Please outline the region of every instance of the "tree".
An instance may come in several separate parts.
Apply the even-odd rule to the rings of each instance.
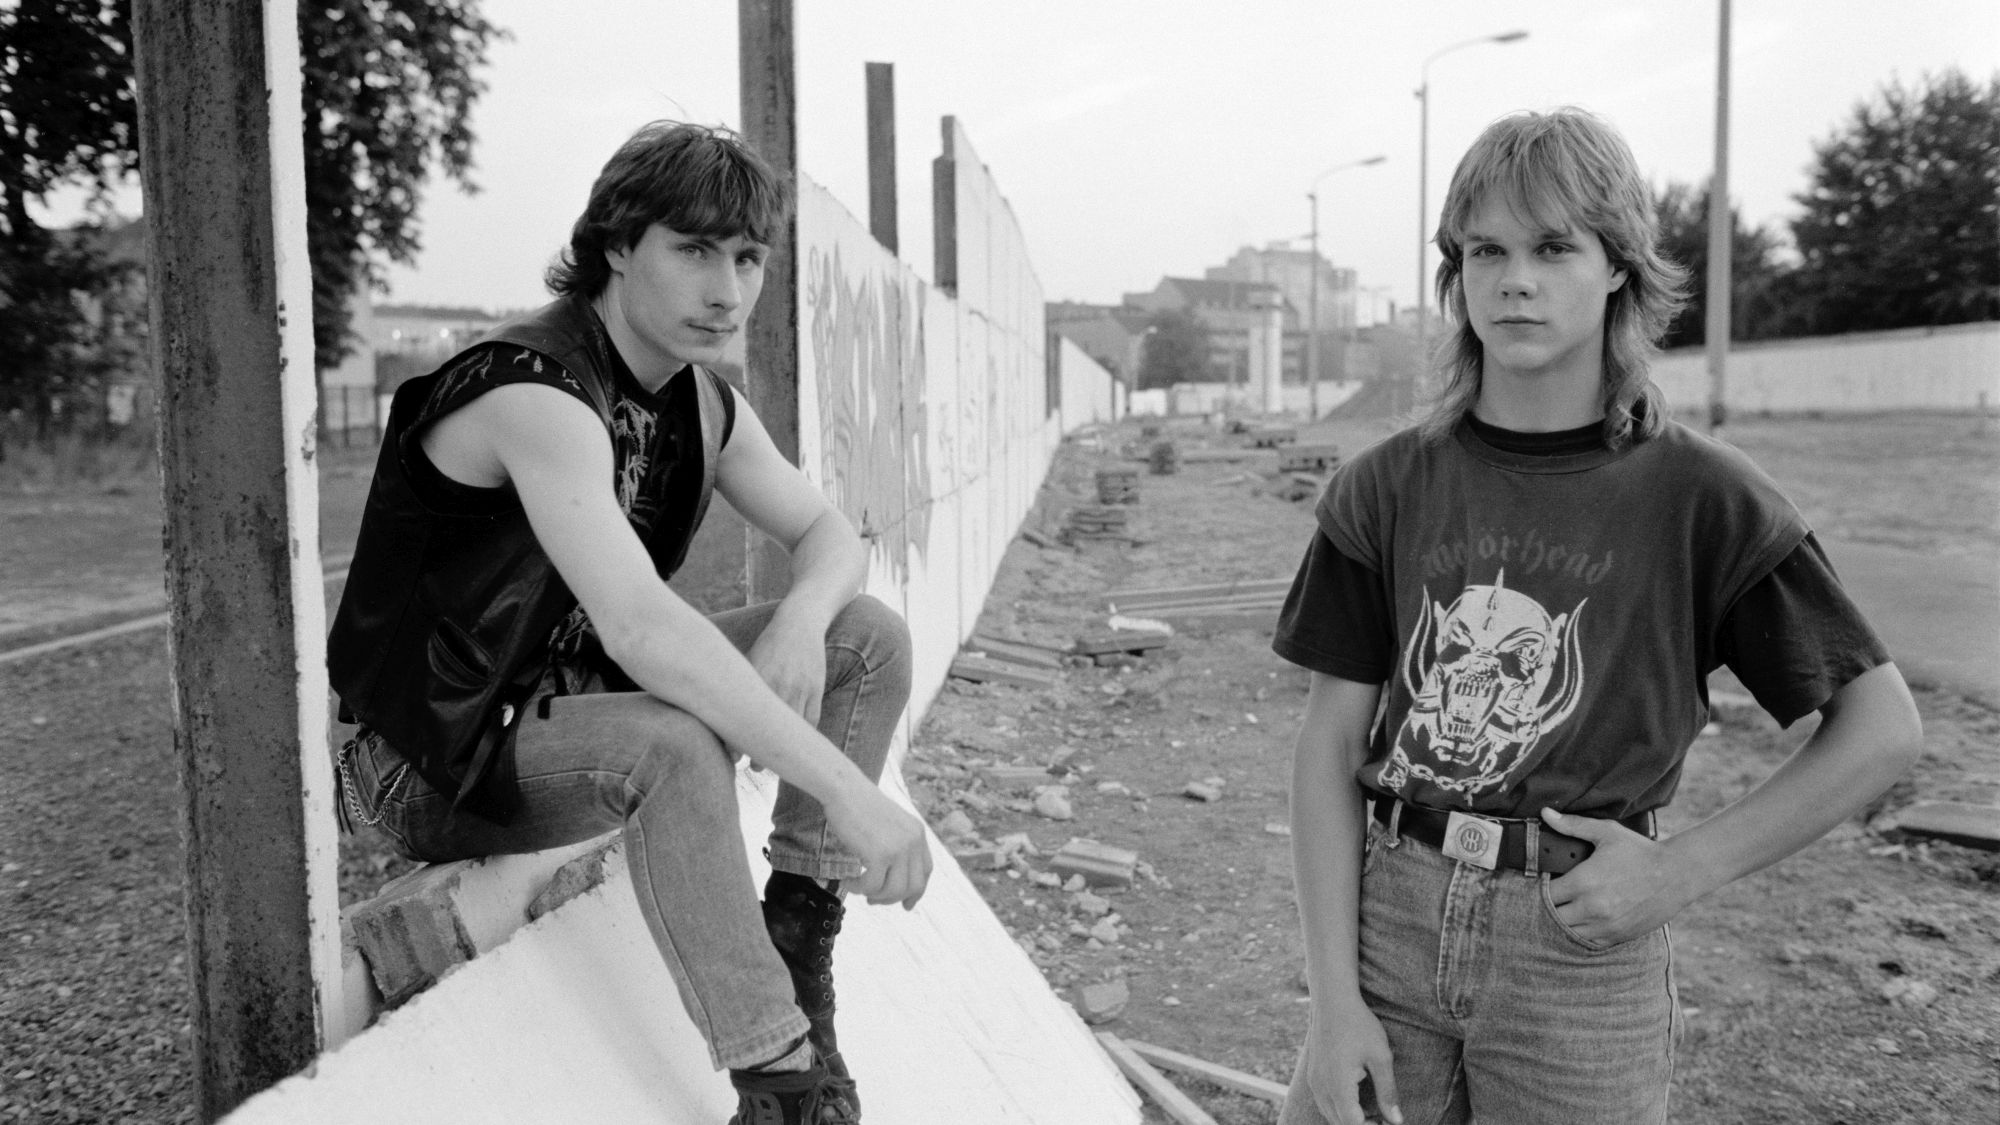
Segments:
[[[1805,209],[1791,229],[1802,263],[1796,279],[1800,319],[1807,332],[1824,333],[2000,319],[2000,73],[1981,86],[1955,69],[1909,88],[1885,84],[1874,102],[1857,104],[1852,120],[1815,148],[1816,161],[1809,190],[1795,198]]]
[[[1177,383],[1209,380],[1207,334],[1198,320],[1183,310],[1167,310],[1155,314],[1149,321],[1143,342],[1138,383],[1139,389],[1167,388]]]
[[[482,17],[479,0],[308,0],[298,8],[302,55],[308,242],[313,274],[315,361],[320,370],[336,365],[349,349],[348,299],[376,279],[383,260],[408,263],[420,247],[417,213],[433,167],[471,191],[471,108],[486,87],[476,76],[500,31]],[[57,186],[82,182],[103,190],[130,177],[138,163],[135,83],[128,6],[116,0],[0,0],[0,356],[0,411],[31,403],[45,420],[61,395],[87,389],[63,364],[82,325],[79,302],[115,282],[114,273],[93,254],[88,233],[49,232],[34,222],[27,208]]]
[[[78,358],[89,327],[73,295],[96,292],[113,283],[115,272],[91,252],[88,232],[51,232],[34,221],[27,207],[59,184],[92,184],[101,193],[136,167],[136,101],[131,80],[131,32],[126,7],[115,0],[22,0],[0,7],[0,356],[0,412],[30,409],[44,434],[64,395],[87,381],[88,371]]]
[[[1661,251],[1690,270],[1690,301],[1670,326],[1663,347],[1702,346],[1706,339],[1710,195],[1709,187],[1670,182],[1656,200]],[[1777,262],[1780,236],[1764,228],[1746,231],[1737,208],[1731,207],[1731,337],[1735,340],[1761,339],[1774,335],[1783,318],[1775,303],[1783,270]]]
[[[309,251],[313,270],[316,367],[323,370],[337,365],[350,349],[348,300],[358,290],[377,281],[383,260],[409,264],[421,247],[417,211],[433,164],[467,191],[477,190],[470,177],[474,141],[469,111],[487,87],[476,75],[491,44],[506,35],[482,17],[479,0],[321,0],[300,4],[299,19],[304,68],[305,138]]]

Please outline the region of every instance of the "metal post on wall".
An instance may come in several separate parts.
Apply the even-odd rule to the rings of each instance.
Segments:
[[[744,392],[782,455],[795,465],[800,460],[797,212],[777,234],[770,249],[763,291],[748,324]],[[793,0],[738,0],[741,116],[744,136],[782,178],[797,186],[796,86]],[[777,599],[789,588],[789,558],[781,547],[751,527],[746,554],[748,596],[751,603]]]
[[[870,62],[865,64],[867,139],[871,233],[892,255],[899,252],[896,143],[893,63]]]
[[[303,1068],[340,1032],[340,949],[324,645],[325,623],[317,525],[316,406],[302,148],[300,65],[295,0],[136,0],[133,15],[143,183],[149,227],[150,317],[161,395],[158,418],[171,631],[171,697],[181,789],[198,1112],[211,1122],[259,1090]]]

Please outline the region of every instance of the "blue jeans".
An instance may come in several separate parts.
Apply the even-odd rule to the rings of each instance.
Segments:
[[[1371,819],[1363,864],[1359,966],[1362,996],[1387,1033],[1405,1125],[1624,1125],[1664,1125],[1675,1046],[1682,1032],[1666,929],[1606,948],[1587,943],[1557,919],[1549,895],[1550,875],[1485,869],[1459,862],[1420,842],[1397,837]],[[1321,1125],[1300,1067],[1280,1125]]]
[[[378,826],[409,857],[432,863],[553,848],[622,828],[627,860],[642,913],[717,1068],[743,1068],[768,1060],[807,1032],[786,970],[767,935],[740,830],[734,760],[716,735],[692,716],[644,692],[595,692],[554,697],[544,719],[537,699],[520,723],[514,756],[522,807],[507,826],[450,810],[450,801],[409,770],[384,800],[382,783],[400,760],[381,741],[355,757],[356,787],[382,818]],[[872,779],[878,780],[910,690],[909,635],[903,620],[882,603],[863,594],[843,609],[826,632],[827,682],[817,729]],[[779,786],[768,853],[774,869],[821,879],[858,876],[861,866],[830,832],[820,803],[788,784]],[[716,614],[709,619],[740,649],[746,651],[769,622],[776,602]]]

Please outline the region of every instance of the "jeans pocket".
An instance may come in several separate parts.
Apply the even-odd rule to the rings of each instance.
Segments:
[[[415,775],[409,764],[373,731],[359,731],[343,746],[338,762],[337,784],[343,827],[351,833],[363,827],[380,831],[405,858],[410,858],[400,822],[403,802]]]

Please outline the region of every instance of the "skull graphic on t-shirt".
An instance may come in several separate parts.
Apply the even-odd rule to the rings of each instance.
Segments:
[[[1504,788],[1508,777],[1544,735],[1570,717],[1580,696],[1584,677],[1577,626],[1586,598],[1567,613],[1552,615],[1534,598],[1506,587],[1503,569],[1491,585],[1468,585],[1448,607],[1424,595],[1428,609],[1410,639],[1400,664],[1405,685],[1414,698],[1379,778],[1384,788],[1397,792],[1412,778],[1467,798]]]

